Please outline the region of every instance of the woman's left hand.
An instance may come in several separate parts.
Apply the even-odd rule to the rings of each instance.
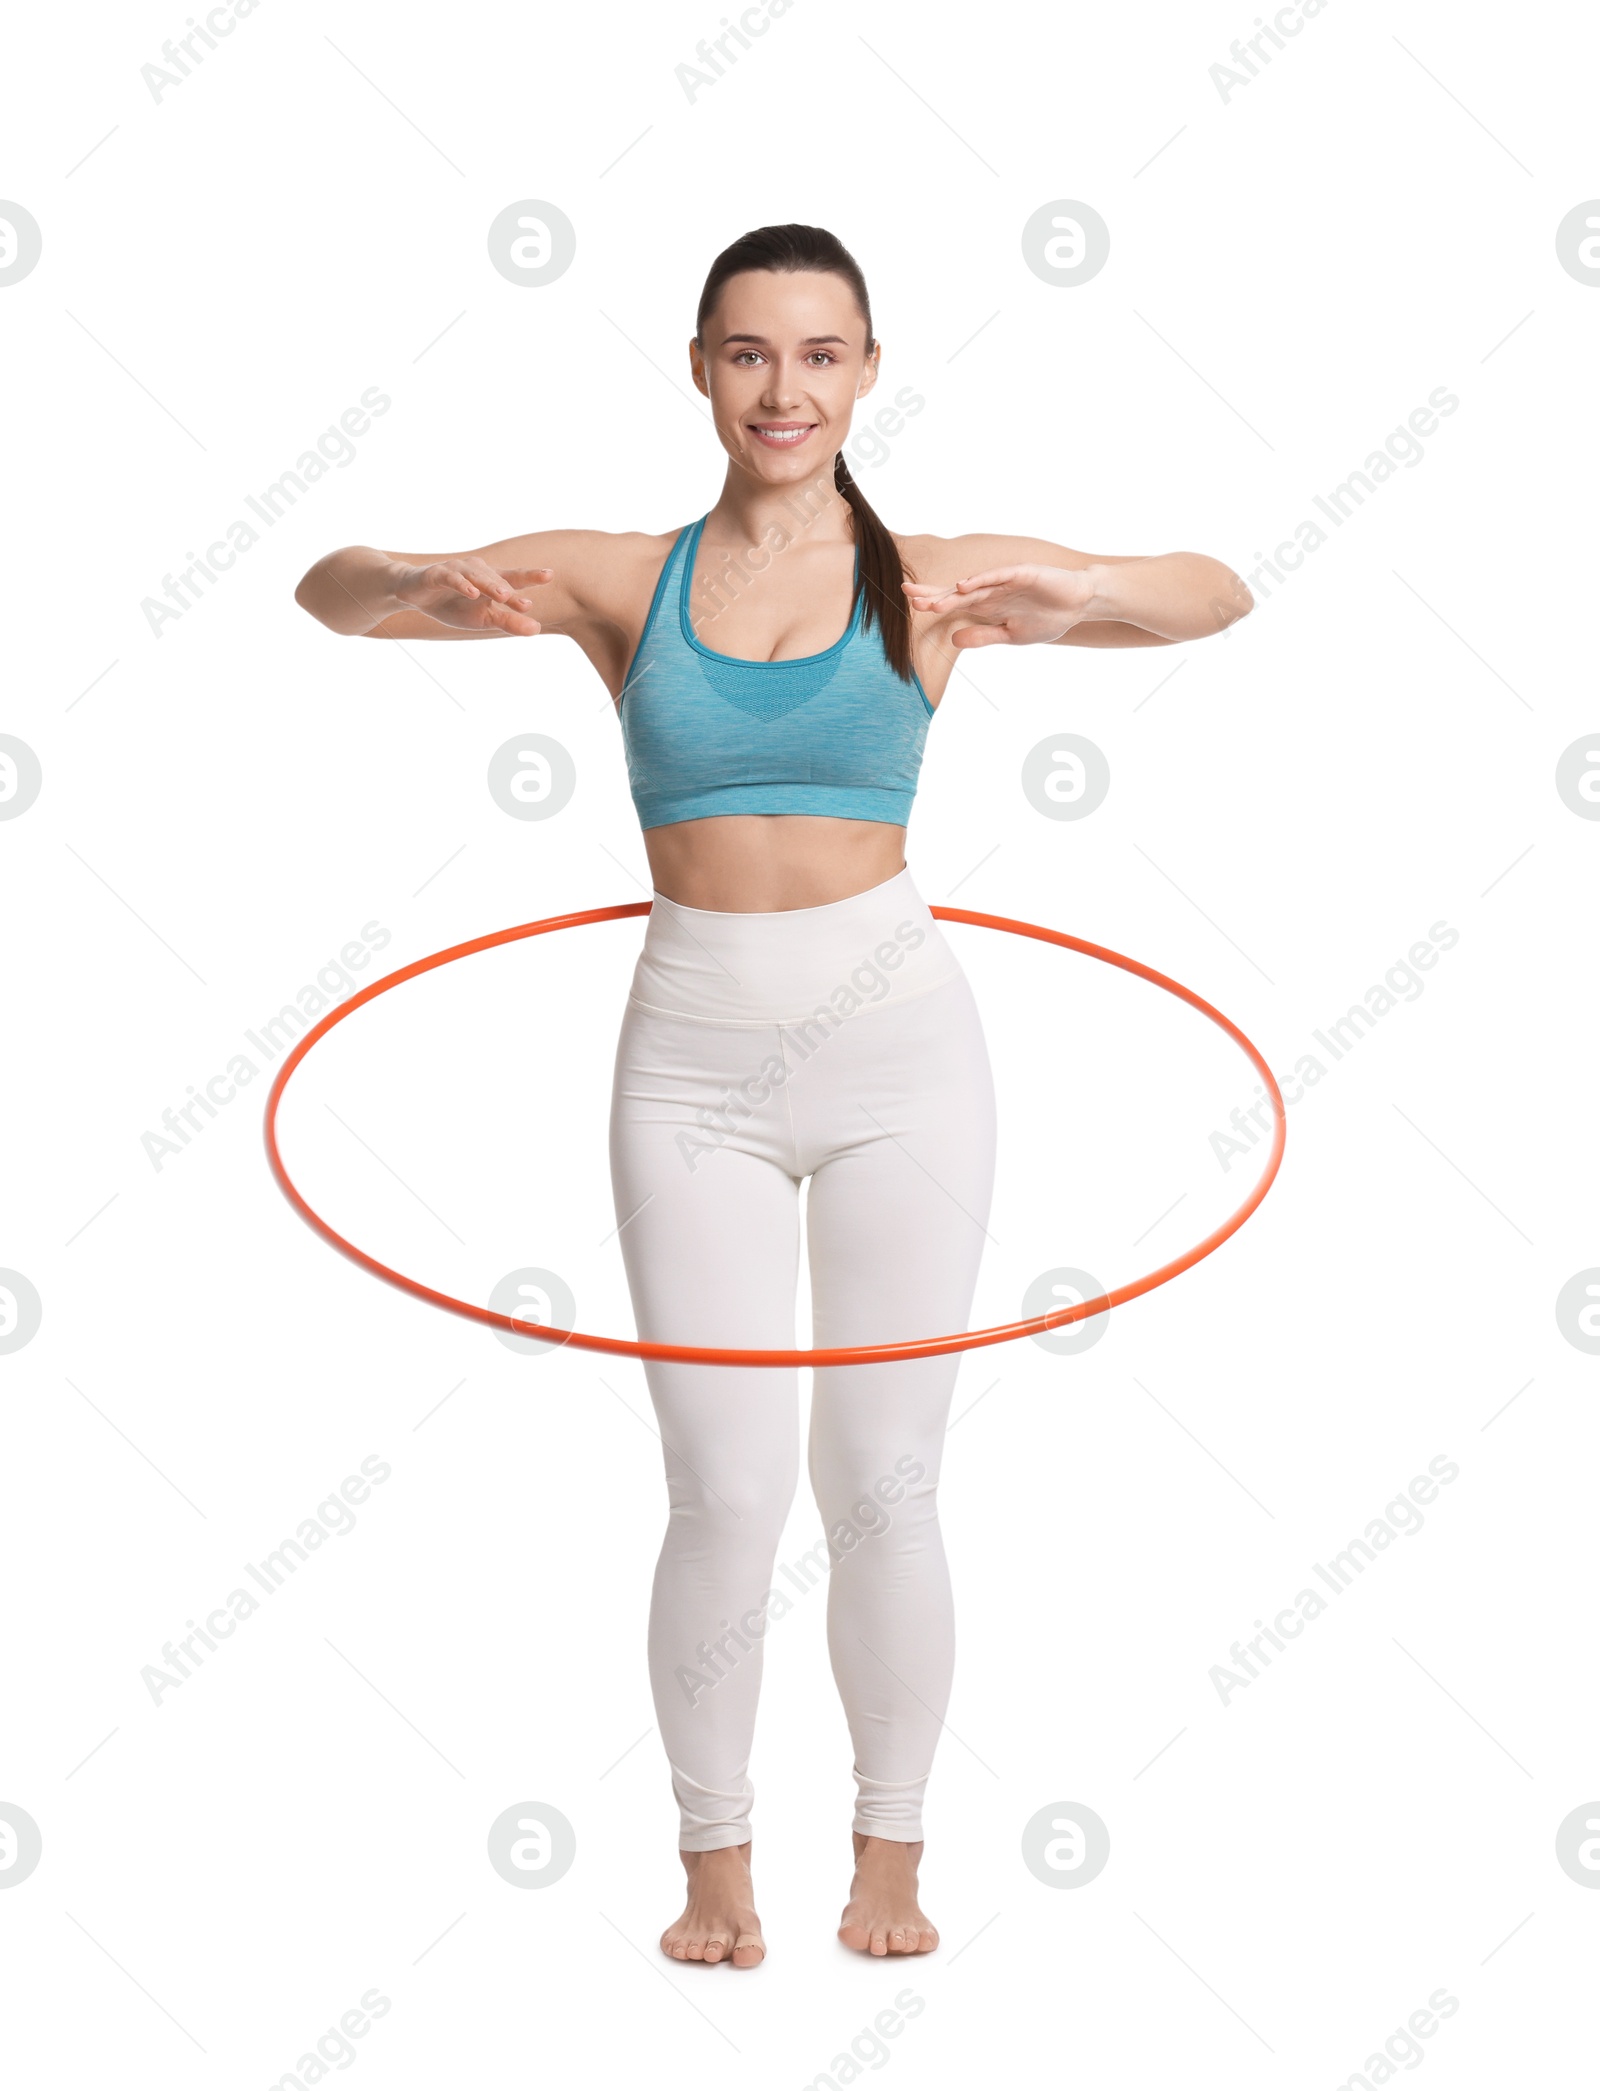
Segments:
[[[1053,643],[1088,615],[1099,591],[1099,572],[1093,567],[1078,569],[1039,565],[1016,565],[983,571],[944,587],[910,581],[902,582],[912,611],[936,614],[968,610],[975,621],[955,627],[949,643],[958,649],[1004,643],[1016,645]]]

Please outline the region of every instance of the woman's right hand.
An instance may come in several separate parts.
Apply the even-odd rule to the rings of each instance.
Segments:
[[[556,569],[548,567],[498,569],[476,554],[467,554],[420,566],[402,568],[391,585],[394,598],[437,622],[468,631],[494,631],[516,636],[535,636],[543,629],[531,614],[535,602],[526,591],[552,579]]]

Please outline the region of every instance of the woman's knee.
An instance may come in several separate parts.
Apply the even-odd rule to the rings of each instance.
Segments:
[[[855,1447],[843,1458],[838,1450],[814,1456],[811,1465],[812,1490],[827,1533],[841,1532],[841,1544],[852,1545],[858,1540],[877,1536],[897,1525],[910,1525],[937,1515],[937,1466],[931,1451],[906,1451],[888,1441]]]
[[[692,1526],[705,1546],[748,1548],[769,1555],[776,1548],[798,1489],[798,1459],[767,1471],[709,1459],[697,1460],[691,1469],[681,1457],[669,1454],[669,1493],[672,1519]]]

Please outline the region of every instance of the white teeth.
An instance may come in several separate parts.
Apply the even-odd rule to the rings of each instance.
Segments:
[[[810,432],[808,428],[782,430],[767,428],[761,428],[757,431],[770,441],[795,442],[801,439]]]

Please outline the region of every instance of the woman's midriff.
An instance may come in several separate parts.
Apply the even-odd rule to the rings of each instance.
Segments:
[[[889,823],[807,815],[730,815],[676,823],[645,830],[644,839],[655,890],[683,906],[721,912],[770,912],[827,905],[881,884],[905,867],[905,828]]]

